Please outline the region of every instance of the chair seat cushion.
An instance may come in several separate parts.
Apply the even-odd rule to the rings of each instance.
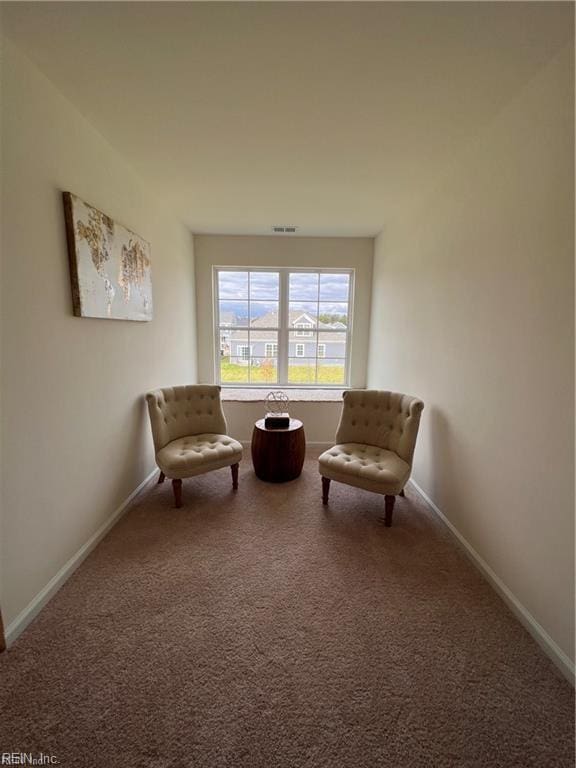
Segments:
[[[382,494],[396,495],[401,491],[410,475],[410,466],[394,452],[375,446],[356,443],[346,443],[333,446],[319,456],[319,471],[322,476],[340,482],[362,488],[366,490]]]
[[[242,457],[242,445],[237,441],[225,435],[207,433],[179,438],[169,443],[156,454],[157,464],[167,477],[174,479],[181,479],[190,477],[237,463]]]

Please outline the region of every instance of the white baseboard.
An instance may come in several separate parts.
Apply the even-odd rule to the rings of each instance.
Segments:
[[[574,686],[575,682],[575,665],[571,660],[550,636],[505,584],[430,498],[412,478],[410,483],[427,504],[447,527],[473,563],[504,601],[520,621],[525,628],[558,668],[566,679]]]
[[[5,635],[7,647],[11,645],[73,573],[90,553],[104,537],[127,509],[130,503],[159,470],[154,469],[108,518],[89,539],[67,562],[11,623],[6,628]]]

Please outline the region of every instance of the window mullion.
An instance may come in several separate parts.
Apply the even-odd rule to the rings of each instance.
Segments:
[[[251,272],[249,269],[247,274],[248,278],[248,293],[247,297],[248,301],[248,317],[247,321],[248,327],[247,335],[248,355],[248,382],[252,384],[252,357],[251,334],[251,295]]]
[[[279,269],[279,318],[278,341],[278,383],[284,385],[288,383],[288,366],[289,336],[288,332],[289,326],[289,304],[288,300],[289,284],[289,270]]]

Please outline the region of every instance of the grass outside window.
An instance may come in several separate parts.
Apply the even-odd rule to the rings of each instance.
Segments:
[[[258,365],[238,364],[230,361],[229,357],[222,357],[220,364],[221,383],[226,384],[232,383],[245,384],[277,384],[277,370],[276,359],[263,359]],[[319,364],[318,369],[318,375],[316,380],[316,367],[314,363],[303,364],[295,363],[291,360],[288,379],[289,384],[308,384],[315,383],[329,385],[344,384],[344,364]]]

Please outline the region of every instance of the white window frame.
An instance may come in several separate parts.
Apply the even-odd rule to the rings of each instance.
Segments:
[[[305,357],[305,344],[303,343],[296,343],[295,346],[295,357]]]
[[[265,351],[264,358],[274,358],[278,357],[278,344],[273,342],[265,342]],[[271,347],[271,352],[270,350]]]
[[[248,272],[250,281],[250,273],[259,272],[269,272],[279,275],[279,320],[278,327],[258,327],[257,331],[272,331],[278,334],[278,347],[277,366],[278,380],[275,385],[288,389],[337,389],[350,386],[350,368],[353,332],[355,273],[354,268],[313,268],[291,267],[257,267],[230,265],[213,266],[213,339],[214,381],[223,387],[238,388],[265,388],[270,389],[271,383],[225,382],[220,381],[220,332],[224,327],[231,334],[230,345],[234,344],[233,333],[237,331],[255,331],[249,324],[245,326],[223,325],[219,324],[219,285],[218,276],[220,271]],[[315,274],[349,274],[348,323],[346,329],[330,330],[312,326],[311,330],[298,331],[289,323],[289,273],[307,273]],[[344,381],[338,384],[319,384],[289,383],[288,378],[290,331],[295,337],[302,333],[310,337],[329,334],[346,334],[346,355],[342,359],[344,363]],[[318,365],[318,347],[324,344],[316,342],[316,366]],[[250,299],[248,298],[248,317],[250,317]],[[252,354],[252,345],[245,344],[240,346],[250,346],[250,357]],[[249,362],[250,358],[243,358]]]
[[[318,342],[317,349],[317,355],[318,359],[326,358],[326,343],[322,343]]]

